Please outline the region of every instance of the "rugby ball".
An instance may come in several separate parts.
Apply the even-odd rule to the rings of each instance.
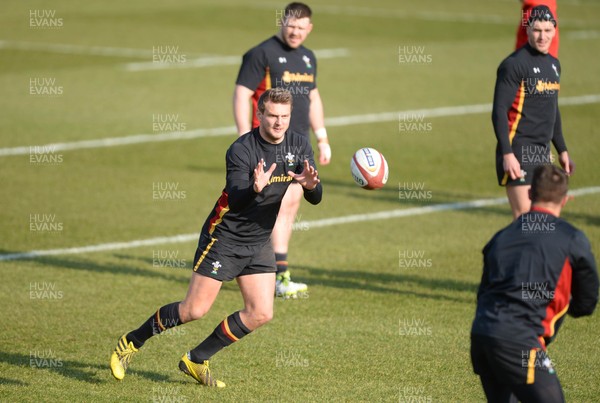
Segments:
[[[387,162],[382,154],[375,149],[366,147],[356,151],[351,160],[351,173],[355,183],[362,188],[370,190],[382,188],[387,182],[389,171]]]

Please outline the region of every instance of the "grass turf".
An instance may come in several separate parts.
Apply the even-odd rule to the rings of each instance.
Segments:
[[[102,252],[1,262],[0,302],[5,306],[5,329],[0,335],[0,397],[6,401],[280,401],[481,401],[484,395],[469,363],[469,332],[481,267],[480,247],[511,218],[507,204],[490,207],[317,228],[305,227],[294,234],[290,255],[294,277],[310,285],[308,297],[297,301],[276,300],[274,321],[221,353],[212,361],[215,375],[229,384],[225,390],[203,389],[181,375],[176,366],[179,356],[204,338],[223,317],[242,306],[236,284],[226,284],[209,314],[201,320],[152,339],[135,359],[123,383],[109,376],[108,357],[120,334],[140,324],[159,306],[184,298],[195,241]],[[58,163],[32,164],[30,155],[0,157],[0,177],[4,199],[0,215],[3,253],[119,242],[197,232],[224,184],[224,154],[232,136],[61,152]],[[306,45],[312,49],[346,48],[350,56],[319,60],[319,87],[328,117],[491,102],[496,65],[510,52],[520,11],[514,2],[480,3],[428,0],[418,4],[381,1],[369,9],[357,1],[315,4],[315,28]],[[232,126],[230,99],[238,66],[128,72],[124,64],[151,61],[151,56],[118,57],[19,49],[3,46],[0,67],[2,148],[152,133],[154,114],[175,116],[189,129]],[[494,181],[492,124],[487,113],[425,119],[428,130],[402,132],[397,121],[329,127],[334,161],[320,170],[325,194],[321,206],[302,205],[298,221],[504,196]],[[175,45],[190,59],[203,54],[238,55],[275,32],[275,11],[284,5],[235,1],[115,2],[74,6],[68,2],[54,2],[51,9],[65,24],[61,29],[31,29],[28,20],[31,10],[50,9],[44,2],[9,2],[0,19],[0,38],[7,41],[141,49],[151,53],[154,46]],[[598,315],[577,320],[567,319],[550,351],[569,401],[593,401],[600,391],[594,376],[598,373],[596,334],[600,331]],[[600,93],[600,81],[589,58],[594,39],[575,39],[580,32],[598,33],[600,9],[595,2],[561,3],[562,97]],[[561,109],[568,147],[579,168],[570,185],[572,189],[599,185],[599,104],[565,106]],[[391,171],[386,189],[366,193],[350,182],[349,157],[362,146],[376,147],[387,157]],[[599,195],[580,196],[568,205],[563,215],[587,233],[596,254],[600,251]],[[53,79],[64,91],[57,97],[34,96],[29,91],[31,78]],[[432,62],[415,64],[399,63],[399,46],[420,46]],[[31,217],[52,217],[61,230],[31,231]],[[178,186],[179,199],[155,200],[154,185]],[[399,187],[422,186],[429,196],[416,199],[401,198]],[[428,267],[406,268],[402,258],[418,254]],[[170,256],[170,264],[157,263],[156,256]]]

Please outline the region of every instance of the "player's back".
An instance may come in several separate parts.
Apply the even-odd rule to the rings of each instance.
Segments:
[[[543,347],[540,337],[553,337],[555,322],[567,312],[571,290],[571,268],[570,264],[572,241],[578,230],[567,222],[544,211],[533,210],[521,216],[507,227],[496,234],[484,249],[484,271],[478,294],[478,305],[472,333],[478,334],[524,345]]]

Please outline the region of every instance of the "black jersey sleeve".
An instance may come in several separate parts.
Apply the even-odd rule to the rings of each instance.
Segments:
[[[556,119],[554,129],[553,137],[552,141],[558,153],[559,154],[567,150],[566,142],[563,135],[560,111],[557,104]]]
[[[268,62],[266,55],[263,49],[259,47],[255,47],[244,54],[241,66],[236,80],[236,84],[246,87],[253,91],[257,89],[262,80],[265,78]]]
[[[588,239],[581,231],[577,231],[571,242],[571,248],[572,284],[571,293],[572,297],[568,311],[569,315],[576,317],[590,315],[592,314],[598,301],[599,282],[596,264]]]
[[[254,190],[253,186],[254,184],[252,180],[254,167],[250,167],[250,158],[248,150],[238,143],[234,143],[227,152],[226,159],[227,170],[226,187],[226,191],[228,195],[228,201],[229,207],[232,212],[237,212],[242,210],[250,204],[255,199],[257,194]]]
[[[318,183],[316,187],[314,189],[310,190],[304,189],[304,198],[310,203],[314,205],[318,204],[321,202],[322,198],[322,187],[321,183]]]
[[[494,131],[500,147],[502,154],[508,154],[513,152],[511,146],[509,138],[509,129],[508,114],[521,84],[522,77],[519,73],[517,64],[514,59],[509,57],[502,62],[497,71],[497,76],[494,93],[492,116],[492,120]]]

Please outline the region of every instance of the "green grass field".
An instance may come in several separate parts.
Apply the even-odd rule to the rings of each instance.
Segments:
[[[343,120],[327,125],[333,151],[333,164],[319,168],[325,195],[320,206],[302,205],[289,257],[294,277],[310,285],[306,299],[276,301],[274,321],[217,355],[211,363],[214,373],[229,385],[223,391],[199,387],[176,368],[180,355],[196,345],[228,314],[242,307],[236,283],[226,283],[208,316],[150,340],[134,360],[123,383],[112,379],[107,362],[118,337],[141,323],[160,306],[185,297],[196,241],[189,236],[183,241],[130,246],[132,241],[197,233],[224,185],[224,154],[235,133],[178,140],[64,150],[35,146],[175,131],[232,127],[231,98],[239,64],[234,62],[192,68],[196,58],[236,57],[276,32],[276,15],[286,4],[272,1],[252,3],[239,0],[90,2],[8,0],[0,17],[0,108],[1,254],[122,243],[128,248],[1,260],[0,302],[4,308],[0,341],[0,401],[178,401],[429,401],[484,401],[479,379],[472,373],[469,355],[469,334],[481,270],[481,247],[512,218],[507,204],[318,227],[317,220],[505,196],[496,183],[493,161],[495,142],[489,112],[422,118],[420,129],[408,130],[396,117],[351,124]],[[381,0],[374,2],[333,0],[312,3],[315,28],[305,44],[312,49],[345,49],[346,55],[319,59],[318,83],[328,118],[491,103],[496,67],[512,49],[520,13],[518,1]],[[595,101],[561,107],[565,136],[578,170],[571,180],[572,190],[600,186],[600,79],[598,72],[600,5],[594,0],[560,1],[562,99],[593,94]],[[592,402],[599,398],[600,317],[566,320],[555,343],[549,349],[569,402]],[[354,186],[348,167],[351,155],[364,145],[382,150],[391,167],[386,188],[371,193]],[[579,196],[568,204],[563,216],[587,233],[596,256],[600,255],[600,193]],[[163,46],[180,62],[179,68],[155,68],[153,49]],[[420,49],[421,62],[405,62],[406,49]],[[155,187],[172,189],[171,199],[156,197]],[[152,124],[171,118],[170,130],[159,130]],[[406,189],[421,186],[422,194],[415,199]]]

